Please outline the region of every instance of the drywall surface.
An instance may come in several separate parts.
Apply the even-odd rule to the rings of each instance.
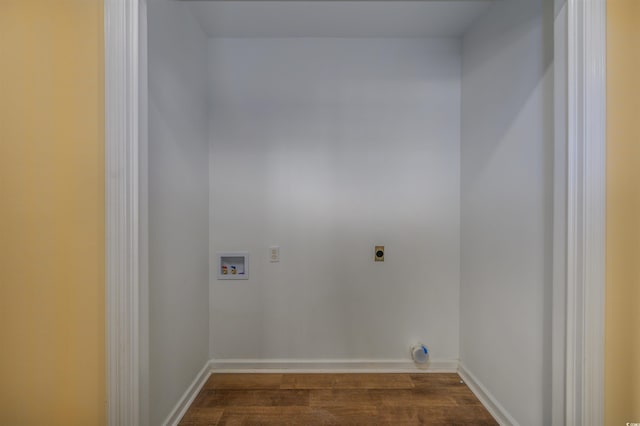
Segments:
[[[214,270],[211,276],[211,352],[215,359],[409,360],[409,343],[420,340],[430,346],[433,359],[458,359],[459,241],[460,40],[451,39],[383,39],[293,38],[289,39],[211,39],[209,47],[211,98],[211,195],[212,253],[245,250],[250,252],[250,279],[246,281],[219,281]],[[374,263],[374,245],[386,245],[385,262]],[[270,263],[268,247],[280,246],[280,263]]]
[[[555,0],[554,21],[554,57],[553,61],[554,121],[555,144],[553,156],[554,166],[553,176],[554,194],[553,208],[554,212],[553,227],[553,290],[551,295],[552,315],[552,362],[552,391],[546,393],[547,403],[551,405],[552,414],[551,425],[560,426],[566,423],[565,393],[566,389],[566,321],[567,253],[567,189],[568,175],[567,171],[568,141],[567,133],[568,101],[568,9],[567,0]]]
[[[610,425],[640,422],[640,273],[640,187],[640,83],[639,77],[640,65],[640,3],[635,0],[609,0],[607,4],[607,207],[606,277],[605,358],[605,424]]]
[[[282,37],[342,37],[346,38],[371,37],[383,38],[406,37],[460,37],[466,28],[490,5],[493,0],[451,1],[321,1],[259,1],[193,2],[192,7],[199,22],[209,37],[261,37],[265,38]]]
[[[2,0],[0,4],[0,338],[0,425],[105,425],[105,376],[104,157],[103,2],[99,0],[71,0],[60,2],[45,0]]]
[[[155,1],[148,4],[149,116],[149,316],[149,388],[150,424],[157,425],[163,421],[208,359],[208,226],[208,125],[206,61],[207,41],[187,7],[179,2]]]
[[[553,232],[553,3],[543,0],[496,2],[463,38],[461,169],[461,232],[462,236],[461,281],[461,362],[519,425],[551,424],[551,313]]]

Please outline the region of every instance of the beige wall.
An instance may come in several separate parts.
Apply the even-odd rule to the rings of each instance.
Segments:
[[[640,0],[608,0],[608,68],[607,87],[608,91],[607,178],[607,262],[605,376],[605,425],[623,425],[627,422],[640,422]]]
[[[103,59],[102,0],[0,0],[0,425],[99,425],[105,423],[104,224]]]

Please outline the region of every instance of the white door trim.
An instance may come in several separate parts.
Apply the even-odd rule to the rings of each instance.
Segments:
[[[566,425],[603,425],[604,262],[605,214],[605,118],[606,0],[568,0],[568,108],[567,195],[566,372]],[[140,161],[141,149],[139,122],[141,115],[139,94],[141,83],[147,80],[139,73],[144,57],[139,50],[141,26],[139,22],[141,2],[137,0],[105,0],[105,127],[106,195],[106,246],[107,411],[108,425],[136,425],[140,423],[140,386],[142,370],[140,364],[140,301],[146,296],[140,294],[140,249],[144,242],[140,242]]]
[[[606,132],[606,0],[568,0],[568,172],[567,213],[567,302],[566,310],[567,328],[566,355],[566,425],[602,425],[604,421],[604,312],[605,282]]]
[[[138,18],[139,10],[138,0],[104,0],[105,72],[105,151],[106,173],[105,179],[106,215],[106,297],[107,425],[139,425],[139,392],[140,380],[139,357],[139,183],[139,98],[138,94],[139,78],[139,57],[138,48],[139,26]]]

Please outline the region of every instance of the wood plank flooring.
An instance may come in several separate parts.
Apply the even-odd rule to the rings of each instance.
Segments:
[[[498,425],[457,374],[438,374],[212,374],[182,420],[180,425],[412,425]]]

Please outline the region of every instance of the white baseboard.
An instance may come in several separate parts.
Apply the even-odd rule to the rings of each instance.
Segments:
[[[458,369],[458,373],[462,379],[485,407],[501,426],[519,426],[517,422],[507,411],[475,376],[460,362]]]
[[[375,360],[357,359],[353,360],[333,359],[302,360],[297,359],[211,359],[210,365],[213,372],[237,373],[437,373],[456,373],[458,366],[458,360],[432,360],[423,368],[418,368],[412,361],[404,360]]]
[[[211,361],[207,361],[204,366],[187,389],[167,418],[163,424],[163,426],[177,426],[200,391],[212,372]]]

